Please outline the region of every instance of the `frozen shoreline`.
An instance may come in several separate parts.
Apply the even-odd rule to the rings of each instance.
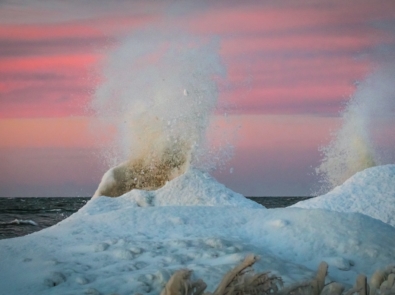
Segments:
[[[90,201],[76,213],[54,226],[24,237],[0,241],[0,289],[6,294],[119,294],[142,293],[158,294],[173,272],[182,268],[190,268],[198,278],[202,278],[208,285],[207,291],[212,290],[224,274],[251,252],[260,255],[262,259],[254,266],[257,271],[269,270],[283,277],[285,284],[311,278],[322,259],[329,264],[328,280],[332,279],[349,286],[354,283],[357,274],[364,273],[369,276],[376,270],[395,262],[395,228],[380,221],[358,213],[342,213],[319,209],[286,208],[282,209],[266,209],[258,204],[252,205],[249,201],[237,194],[217,194],[228,190],[223,185],[217,184],[214,180],[196,172],[181,181],[168,184],[162,191],[163,199],[153,192],[149,199],[141,190],[116,198],[100,197]]]

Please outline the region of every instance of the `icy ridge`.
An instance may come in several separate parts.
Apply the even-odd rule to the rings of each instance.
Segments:
[[[382,221],[394,227],[395,227],[395,165],[391,164],[388,165],[378,166],[366,169],[356,174],[341,185],[324,195],[304,201],[299,202],[290,207],[309,208],[307,209],[318,208],[341,212],[354,212],[363,214]]]
[[[265,207],[257,203],[246,198],[242,195],[233,191],[217,181],[208,174],[197,169],[191,168],[183,174],[165,184],[162,188],[152,191],[139,190],[135,189],[117,198],[100,197],[89,201],[80,211],[89,211],[89,214],[94,214],[113,211],[119,208],[130,207],[189,206],[218,206],[265,209]]]
[[[196,169],[191,168],[185,173],[173,180],[169,182],[163,187],[159,189],[155,192],[155,197],[154,202],[155,206],[168,206],[181,205],[186,206],[190,205],[199,206],[231,206],[247,208],[258,208],[262,210],[263,206],[246,198],[242,195],[233,191],[217,181],[208,174]]]

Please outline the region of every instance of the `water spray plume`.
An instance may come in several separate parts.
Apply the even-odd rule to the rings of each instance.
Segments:
[[[225,70],[218,56],[218,43],[214,40],[202,40],[180,32],[170,34],[156,30],[140,32],[132,36],[111,53],[104,68],[103,82],[97,89],[91,106],[104,124],[115,126],[116,132],[116,139],[111,146],[107,147],[108,163],[112,165],[125,161],[117,173],[125,173],[123,184],[124,188],[110,194],[118,195],[133,188],[152,189],[160,187],[192,165],[196,166],[203,165],[201,159],[207,150],[206,131],[217,102],[218,95],[217,80],[225,75]]]
[[[328,146],[321,148],[323,156],[322,162],[316,170],[321,179],[322,187],[318,193],[321,194],[330,190],[339,185],[356,173],[372,166],[388,164],[395,162],[394,146],[395,146],[395,131],[394,127],[395,123],[395,68],[389,65],[379,69],[369,76],[361,83],[357,87],[356,91],[341,114],[342,120],[341,128],[337,132],[333,134],[333,138]]]

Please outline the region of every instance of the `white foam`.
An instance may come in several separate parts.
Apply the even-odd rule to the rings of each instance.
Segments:
[[[35,221],[31,220],[26,220],[14,219],[13,221],[7,222],[0,222],[0,225],[11,225],[15,224],[20,225],[27,225],[27,224],[29,225],[38,226],[38,225]]]
[[[342,120],[341,128],[334,133],[331,142],[326,146],[321,148],[323,155],[322,162],[316,170],[320,177],[321,187],[318,193],[325,193],[337,186],[340,185],[354,174],[367,168],[379,165],[392,164],[395,160],[395,155],[394,151],[395,139],[394,127],[395,121],[395,98],[394,100],[395,85],[393,79],[395,72],[393,57],[386,63],[381,65],[363,81],[359,83],[355,92],[340,115]]]
[[[328,193],[322,196],[300,202],[291,207],[310,208],[320,208],[340,212],[358,212],[380,220],[395,227],[395,165],[384,165],[366,169],[361,172],[357,173],[343,184],[337,187]]]

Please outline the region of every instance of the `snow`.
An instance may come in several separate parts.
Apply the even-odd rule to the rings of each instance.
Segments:
[[[169,182],[163,187],[154,192],[142,191],[134,190],[125,195],[131,199],[138,199],[142,196],[151,200],[153,206],[172,206],[176,205],[187,206],[232,206],[250,208],[264,208],[263,206],[255,202],[245,198],[240,194],[236,193],[219,183],[208,174],[195,169],[189,169],[186,173]]]
[[[395,227],[395,165],[383,165],[369,168],[357,173],[343,184],[337,187],[325,195],[299,202],[291,207],[307,208],[309,209],[318,208],[341,212],[354,212],[361,213],[384,222]]]
[[[329,265],[329,280],[336,280],[349,286],[353,285],[357,274],[364,273],[370,276],[376,270],[395,262],[395,228],[378,220],[359,213],[344,213],[320,209],[287,208],[279,209],[267,209],[231,191],[207,175],[196,170],[190,170],[185,174],[173,180],[157,191],[133,191],[118,198],[99,197],[91,200],[76,213],[54,226],[27,236],[0,241],[0,290],[5,294],[158,294],[174,271],[183,268],[191,268],[195,277],[203,279],[208,285],[207,291],[213,291],[224,274],[242,260],[249,253],[259,254],[261,258],[254,268],[259,271],[268,270],[283,277],[285,284],[310,278],[314,273],[319,263],[324,259]]]

